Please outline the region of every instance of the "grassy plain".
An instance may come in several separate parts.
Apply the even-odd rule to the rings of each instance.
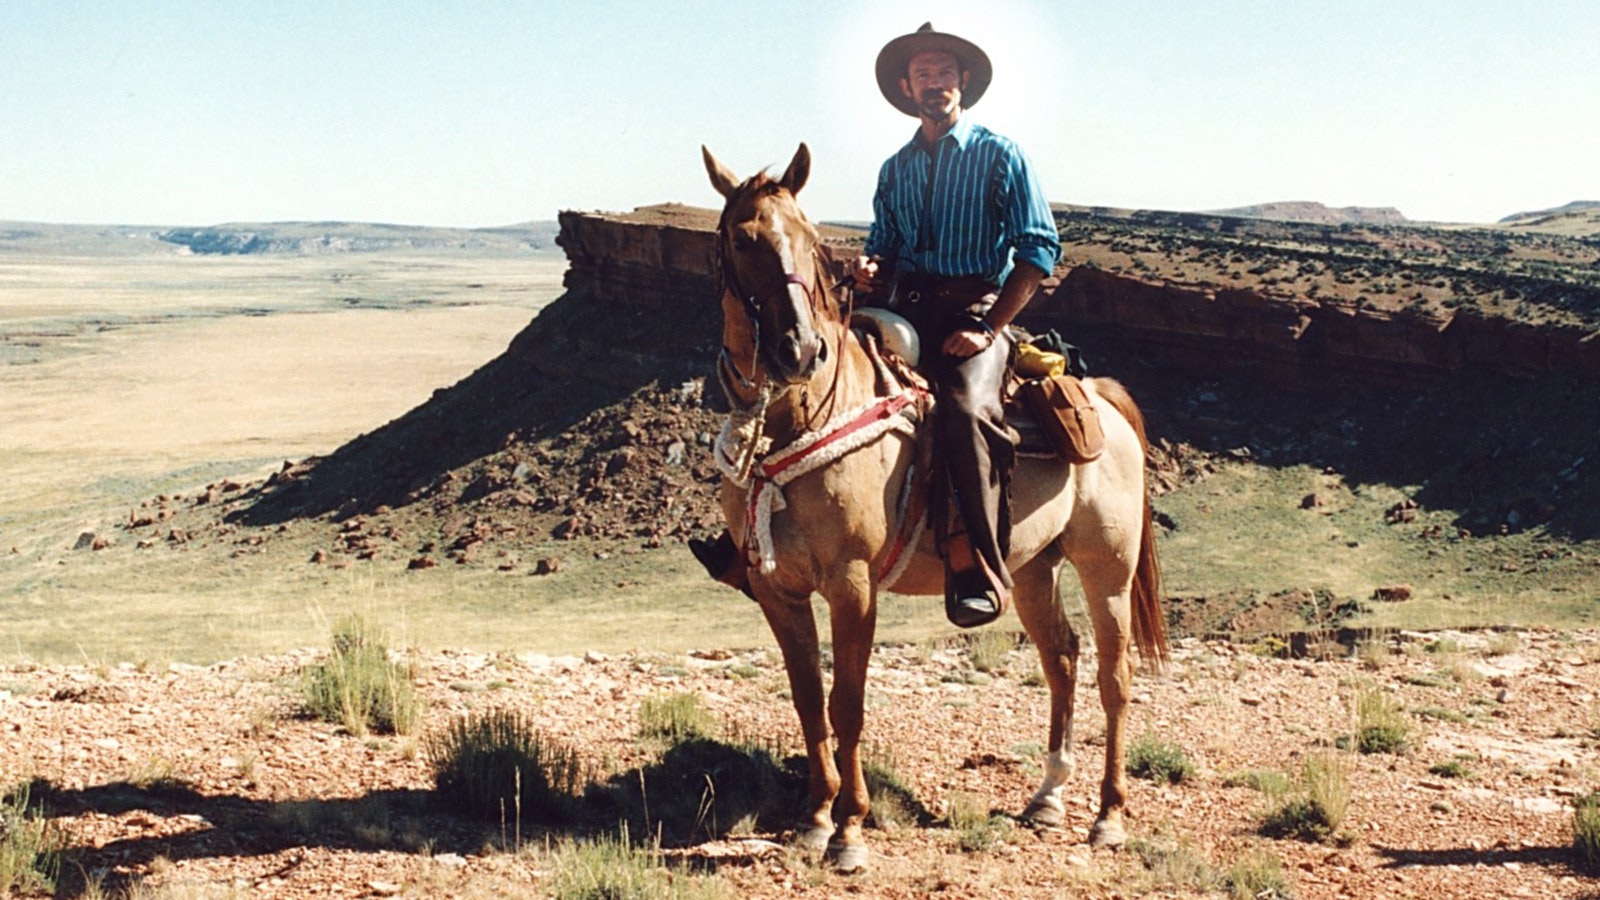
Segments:
[[[305,556],[138,551],[125,540],[100,553],[72,551],[80,533],[107,533],[139,503],[160,494],[190,493],[221,478],[260,477],[286,461],[325,453],[411,409],[497,355],[539,309],[560,294],[565,261],[557,252],[528,256],[399,254],[85,257],[0,255],[0,360],[0,498],[0,659],[46,662],[203,661],[319,644],[339,616],[358,611],[385,625],[403,645],[562,653],[642,647],[757,646],[769,640],[757,608],[725,589],[709,589],[692,558],[678,548],[573,554],[571,545],[550,546],[564,560],[561,573],[540,579],[454,565],[420,573],[308,565]],[[915,640],[942,617],[925,601],[888,601],[881,617],[886,638]]]
[[[271,554],[136,550],[127,539],[99,553],[72,550],[81,532],[108,534],[140,502],[164,493],[189,493],[222,478],[259,477],[287,461],[327,452],[407,411],[496,356],[542,306],[559,295],[565,260],[558,254],[380,253],[315,256],[29,256],[7,252],[0,262],[0,661],[200,662],[322,643],[330,623],[351,612],[365,614],[405,645],[553,653],[763,646],[771,641],[756,607],[729,591],[709,585],[682,547],[547,548],[563,562],[560,572],[537,579],[484,567],[444,566],[419,573],[356,564],[344,569],[307,564],[316,526],[293,524]],[[1170,589],[1176,595],[1250,603],[1292,587],[1362,602],[1381,584],[1410,583],[1414,601],[1373,606],[1350,623],[1397,627],[1490,624],[1594,625],[1600,576],[1595,546],[1548,541],[1536,531],[1490,540],[1450,541],[1450,510],[1422,510],[1442,527],[1435,539],[1385,524],[1384,512],[1416,486],[1347,483],[1311,466],[1235,464],[1159,499],[1158,507],[1176,527],[1161,543]],[[880,614],[880,640],[917,641],[951,633],[935,600],[887,597]],[[1328,498],[1324,506],[1302,510],[1298,499],[1313,491]]]

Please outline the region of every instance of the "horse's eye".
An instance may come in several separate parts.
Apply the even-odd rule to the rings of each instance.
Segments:
[[[754,236],[742,231],[736,231],[733,236],[733,244],[735,249],[739,251],[748,251],[755,247],[757,242]]]

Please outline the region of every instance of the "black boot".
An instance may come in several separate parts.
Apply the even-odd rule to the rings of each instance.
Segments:
[[[748,567],[741,552],[728,531],[724,531],[711,541],[692,537],[688,542],[689,550],[705,568],[713,579],[739,590],[749,598],[755,600],[748,578]]]

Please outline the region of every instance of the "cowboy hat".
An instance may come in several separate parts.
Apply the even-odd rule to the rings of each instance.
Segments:
[[[955,55],[962,70],[970,72],[970,78],[962,93],[962,108],[970,108],[978,102],[991,81],[992,67],[988,57],[981,48],[969,41],[954,35],[935,31],[930,22],[924,24],[915,32],[896,37],[883,47],[876,60],[876,75],[880,91],[889,103],[907,115],[918,117],[917,102],[900,91],[900,81],[907,77],[909,62],[917,54],[929,51],[944,51]]]

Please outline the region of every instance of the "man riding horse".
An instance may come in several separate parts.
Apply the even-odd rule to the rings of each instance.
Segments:
[[[1002,416],[1001,393],[1015,348],[1004,330],[1031,298],[1060,255],[1058,235],[1047,200],[1025,155],[1014,142],[972,122],[964,113],[982,97],[993,75],[987,54],[968,40],[934,30],[929,22],[916,31],[893,39],[877,55],[876,74],[881,93],[895,108],[921,122],[913,139],[882,165],[874,198],[874,221],[862,255],[852,266],[856,289],[867,304],[889,306],[911,321],[926,349],[924,367],[938,398],[934,420],[937,463],[931,510],[946,568],[946,612],[953,624],[970,628],[994,621],[1003,612],[1013,584],[1004,562],[1009,542],[1009,479],[1017,438]],[[714,577],[748,592],[741,549],[726,532],[714,542],[691,541],[691,548]]]
[[[967,628],[991,622],[1002,613],[1013,583],[1004,563],[1010,541],[1009,480],[1017,437],[1004,421],[1001,394],[1015,348],[1005,329],[1032,297],[1061,254],[1052,212],[1026,157],[1014,142],[972,122],[964,113],[982,97],[993,74],[988,56],[971,41],[933,30],[931,23],[887,43],[876,60],[876,74],[881,93],[895,108],[921,122],[913,138],[882,165],[874,198],[874,222],[853,273],[857,290],[866,292],[870,303],[888,305],[912,322],[925,349],[923,367],[935,387],[936,478],[930,513],[938,533],[946,570],[946,611],[953,624]]]

